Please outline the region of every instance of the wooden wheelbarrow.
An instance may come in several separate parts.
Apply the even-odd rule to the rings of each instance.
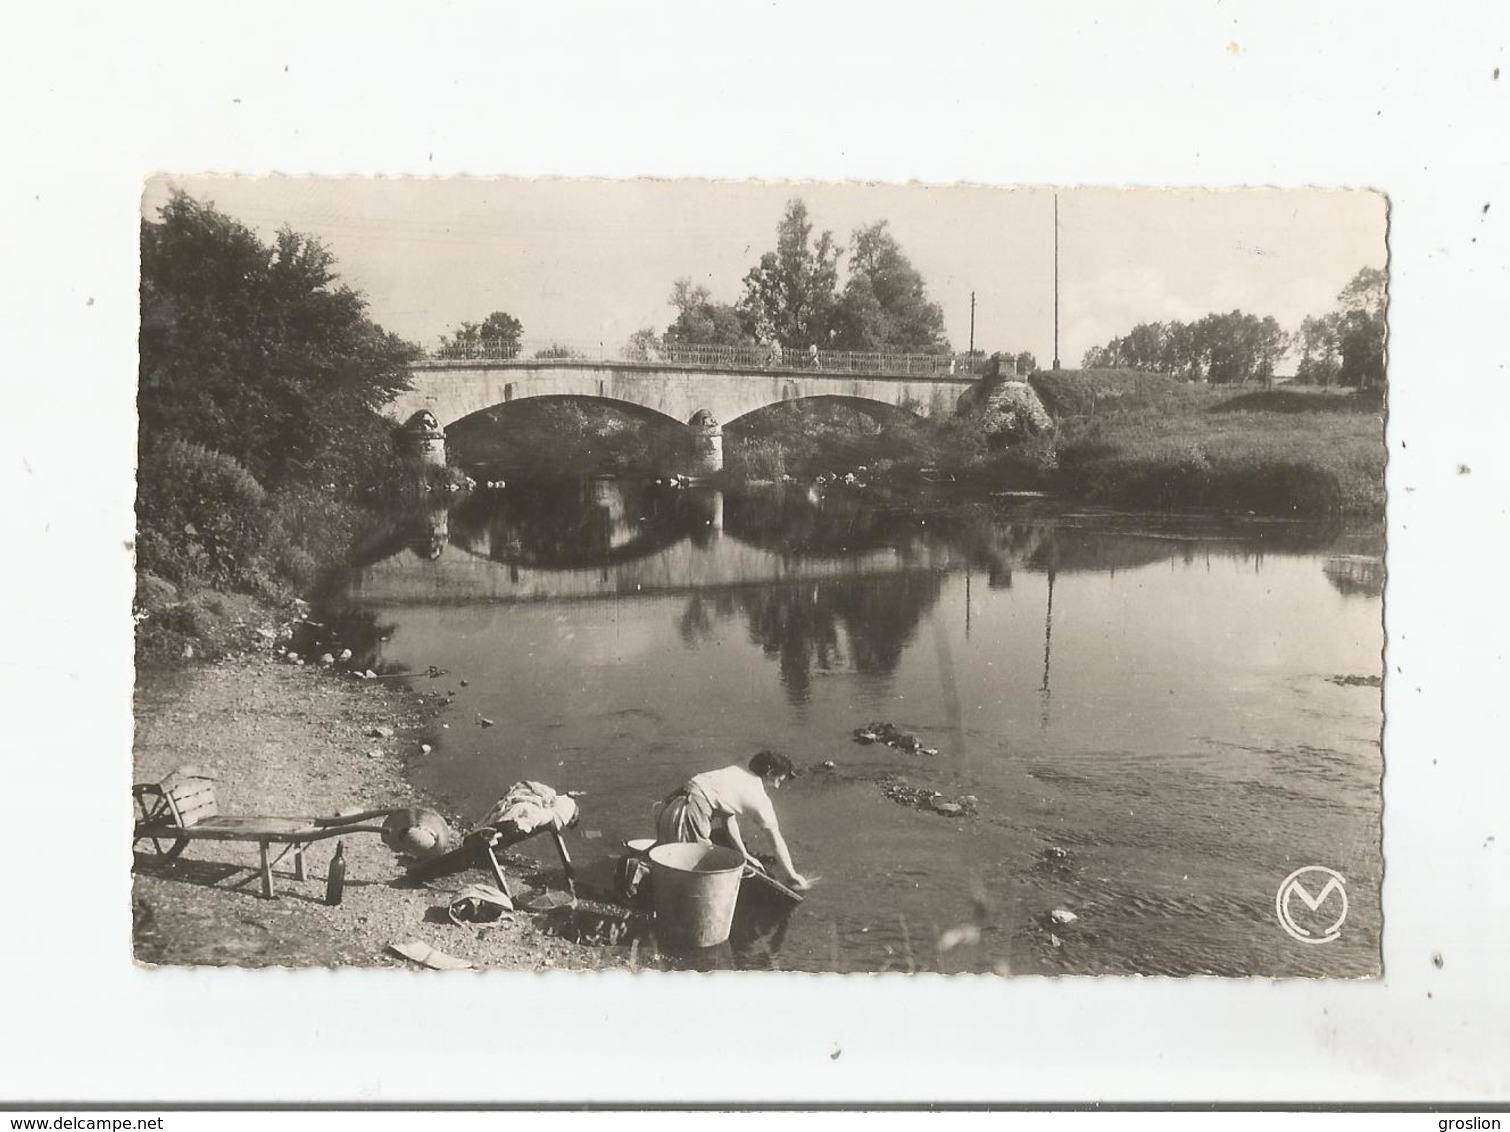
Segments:
[[[138,815],[133,832],[133,849],[145,841],[155,856],[164,863],[175,859],[192,840],[255,842],[259,844],[262,897],[273,898],[272,867],[292,850],[294,856],[294,878],[306,880],[305,849],[315,841],[357,833],[393,834],[392,816],[406,813],[408,808],[374,809],[337,816],[289,816],[223,815],[219,811],[212,779],[197,767],[178,767],[158,782],[135,784],[132,791]],[[283,846],[275,856],[270,852],[273,845]]]

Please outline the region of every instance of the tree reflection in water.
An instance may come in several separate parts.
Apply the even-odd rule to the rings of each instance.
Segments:
[[[809,701],[814,672],[835,671],[846,665],[863,676],[885,679],[895,670],[924,617],[940,597],[943,581],[940,575],[922,572],[756,587],[691,595],[678,622],[681,636],[690,645],[713,637],[717,621],[743,616],[750,640],[778,662],[780,682],[794,705]]]

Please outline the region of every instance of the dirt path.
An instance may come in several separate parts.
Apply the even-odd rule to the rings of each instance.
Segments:
[[[523,911],[485,928],[458,928],[444,916],[448,893],[487,876],[474,871],[418,888],[395,887],[401,872],[395,857],[374,834],[346,837],[347,881],[342,905],[325,906],[326,872],[335,841],[318,842],[310,849],[307,881],[294,880],[291,856],[275,870],[275,900],[261,899],[256,844],[194,840],[176,861],[164,866],[147,853],[137,853],[133,893],[133,952],[138,961],[153,964],[315,967],[409,965],[387,949],[393,943],[417,938],[478,966],[524,969],[617,967],[630,965],[626,949],[578,945],[546,935]],[[222,813],[327,815],[345,807],[427,805],[404,779],[404,759],[417,756],[425,705],[412,691],[276,662],[264,655],[141,675],[137,689],[134,781],[153,781],[178,765],[193,764],[213,774]],[[393,728],[393,738],[370,738],[377,727]],[[558,887],[561,879],[546,872],[542,882]]]

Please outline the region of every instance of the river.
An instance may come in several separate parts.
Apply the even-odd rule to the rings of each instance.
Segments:
[[[901,495],[840,485],[719,491],[604,478],[487,489],[379,542],[321,615],[377,671],[443,670],[421,690],[455,692],[414,775],[474,820],[516,779],[584,791],[581,827],[569,837],[586,875],[601,875],[625,839],[650,833],[650,806],[693,773],[780,749],[806,770],[774,799],[798,868],[822,879],[790,918],[743,933],[724,962],[795,970],[1369,976],[1380,968],[1382,529],[1377,526],[1092,512],[1023,497],[956,497],[944,486]],[[1290,872],[1313,864],[1335,870],[1346,882],[1347,916],[1331,943],[1313,942],[1338,917],[1335,902],[1313,911],[1295,894],[1283,906],[1312,942],[1288,934],[1277,918],[1276,893]],[[851,732],[875,720],[915,734],[935,756],[855,741]],[[910,788],[974,800],[957,816],[897,802],[896,775]],[[548,844],[525,850],[549,865]]]

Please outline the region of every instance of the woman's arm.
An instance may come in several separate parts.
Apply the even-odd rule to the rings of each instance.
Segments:
[[[725,819],[723,825],[729,840],[733,846],[744,858],[747,863],[757,868],[763,868],[760,863],[748,850],[743,841],[736,817],[730,813]]]
[[[803,890],[809,887],[807,880],[795,870],[788,847],[777,825],[773,823],[767,827],[774,846],[777,858],[786,877],[793,888]]]

